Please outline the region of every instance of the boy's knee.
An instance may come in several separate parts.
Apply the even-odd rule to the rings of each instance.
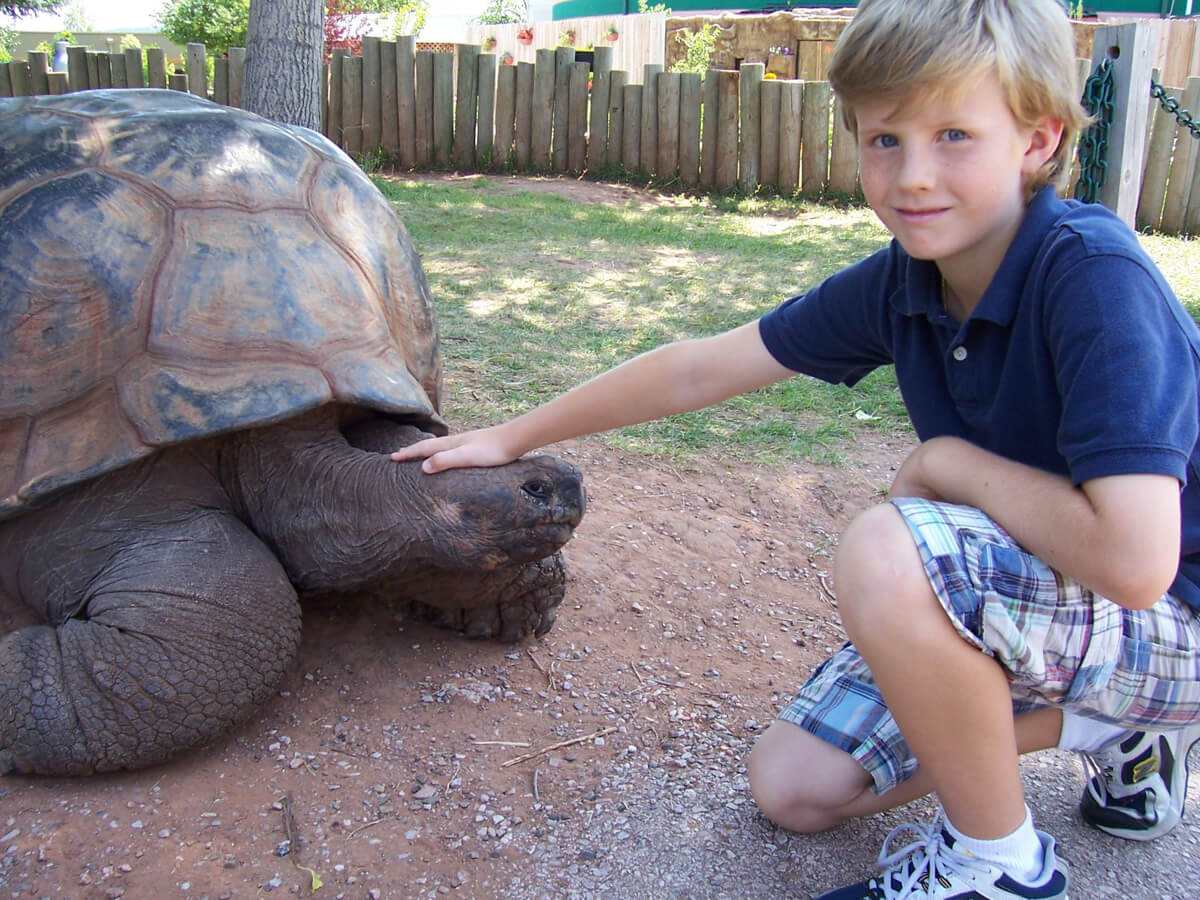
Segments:
[[[790,830],[809,833],[824,830],[840,824],[845,819],[835,810],[852,799],[853,789],[839,790],[841,779],[834,773],[826,771],[820,760],[822,756],[840,754],[865,777],[864,772],[850,757],[790,722],[778,719],[761,736],[751,752],[748,763],[748,776],[753,797],[761,813],[775,823]]]
[[[855,518],[842,535],[834,563],[834,580],[839,602],[839,609],[848,628],[860,616],[878,625],[881,615],[905,616],[903,600],[907,594],[924,597],[928,590],[928,583],[914,539],[901,513],[892,504],[881,504],[865,511]]]

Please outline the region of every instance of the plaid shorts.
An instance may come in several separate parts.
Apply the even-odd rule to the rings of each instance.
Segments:
[[[999,525],[975,508],[911,498],[892,500],[910,528],[934,591],[962,638],[996,660],[1009,678],[1016,714],[1049,704],[1137,730],[1170,730],[1200,719],[1200,612],[1167,594],[1147,611],[1131,611],[1095,594],[1022,549]],[[780,716],[851,754],[873,776],[875,792],[884,793],[914,773],[918,765],[880,695],[866,663],[851,644],[846,644],[812,674]]]

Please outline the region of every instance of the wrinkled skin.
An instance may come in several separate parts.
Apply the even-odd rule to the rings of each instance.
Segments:
[[[418,614],[467,633],[511,640],[548,629],[565,587],[559,550],[580,520],[585,502],[577,470],[551,456],[533,457],[497,469],[468,469],[428,477],[417,463],[392,464],[386,452],[424,436],[418,427],[326,409],[284,423],[171,448],[76,488],[44,507],[0,524],[0,591],[36,609],[47,624],[21,628],[0,639],[0,772],[78,774],[148,766],[208,742],[264,703],[298,651],[301,595],[368,591],[404,601]]]

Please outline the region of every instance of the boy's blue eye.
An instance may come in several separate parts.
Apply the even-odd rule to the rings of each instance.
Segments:
[[[881,148],[890,148],[898,146],[899,142],[895,136],[890,134],[883,134],[878,136],[874,139],[874,143]]]
[[[968,136],[966,132],[960,129],[952,129],[954,128],[946,130],[945,134],[948,140],[953,141],[959,141],[967,139]]]

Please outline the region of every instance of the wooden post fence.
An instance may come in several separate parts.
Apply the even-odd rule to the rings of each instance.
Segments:
[[[763,63],[745,62],[737,69],[710,69],[706,74],[665,72],[661,64],[643,64],[640,74],[612,68],[612,46],[595,46],[589,62],[578,59],[574,47],[538,48],[533,62],[504,60],[465,43],[449,53],[418,49],[413,36],[390,41],[368,38],[361,56],[336,51],[326,69],[322,119],[325,136],[351,154],[380,154],[401,168],[453,166],[461,170],[633,173],[689,188],[715,192],[773,190],[785,195],[858,192],[857,146],[826,81],[765,78]],[[1082,78],[1102,59],[1112,59],[1116,97],[1107,161],[1110,174],[1099,199],[1132,224],[1169,233],[1200,233],[1200,139],[1149,96],[1148,25],[1140,24],[1096,28],[1093,61],[1079,60]],[[94,53],[81,46],[68,46],[68,72],[50,72],[44,52],[0,66],[0,97],[63,93],[101,88],[172,88],[240,106],[246,51],[236,47],[214,62],[212,85],[207,83],[203,45],[188,46],[186,72],[169,72],[161,49]],[[1200,76],[1163,90],[1200,119]]]

